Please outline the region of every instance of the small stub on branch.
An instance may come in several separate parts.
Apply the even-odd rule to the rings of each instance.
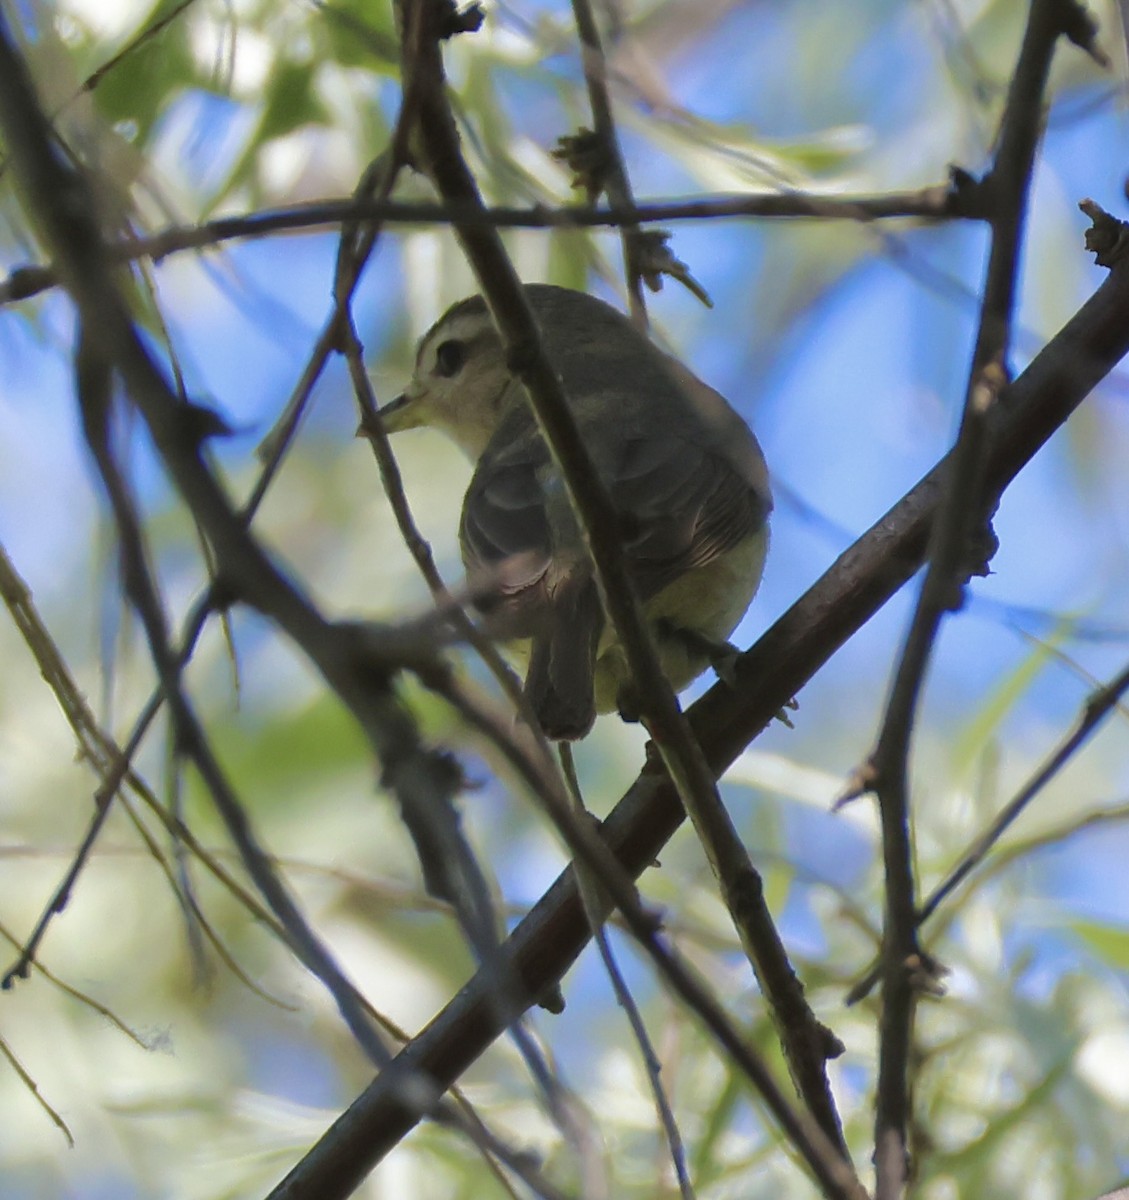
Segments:
[[[983,180],[964,168],[956,164],[950,164],[948,186],[944,195],[944,207],[947,214],[972,219],[987,219],[990,215],[991,202]]]
[[[849,775],[839,796],[833,802],[831,812],[838,812],[848,804],[868,793],[874,791],[879,781],[877,765],[872,757],[854,769]]]
[[[583,127],[576,133],[561,136],[551,154],[552,158],[563,163],[572,172],[571,187],[578,189],[583,189],[590,204],[594,204],[603,191],[612,160],[606,141],[598,133]]]
[[[1060,5],[1060,15],[1063,31],[1068,40],[1088,54],[1092,60],[1104,69],[1109,69],[1112,65],[1108,56],[1097,42],[1098,26],[1097,22],[1084,5],[1076,0],[1071,0]]]
[[[1095,202],[1088,198],[1080,202],[1079,207],[1092,220],[1091,228],[1086,231],[1085,240],[1086,249],[1095,254],[1096,264],[1110,269],[1124,256],[1129,239],[1129,224],[1110,215]]]
[[[436,35],[441,40],[446,40],[463,33],[477,32],[485,21],[485,12],[479,3],[472,3],[461,9],[453,0],[437,0],[436,7],[437,28]]]
[[[945,995],[946,989],[944,981],[950,969],[934,957],[919,948],[917,952],[909,955],[905,961],[905,968],[912,988],[920,995],[939,997]]]
[[[692,275],[687,265],[676,257],[669,246],[670,231],[657,229],[636,231],[632,233],[634,265],[649,289],[655,293],[662,289],[662,276],[667,275],[679,282],[709,308],[713,308],[713,302],[706,290]]]
[[[206,405],[195,402],[187,402],[180,412],[186,434],[197,443],[216,438],[226,438],[234,435],[235,431],[229,422],[216,410]]]

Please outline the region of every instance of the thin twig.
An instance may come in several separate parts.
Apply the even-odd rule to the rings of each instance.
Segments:
[[[62,1133],[69,1147],[74,1148],[75,1140],[68,1125],[57,1110],[42,1095],[34,1078],[15,1055],[5,1039],[0,1038],[0,1053],[7,1061],[40,1107]]]
[[[220,768],[205,733],[182,690],[180,666],[170,643],[160,594],[150,569],[141,521],[134,500],[112,450],[111,364],[86,321],[81,324],[77,354],[77,389],[85,436],[108,496],[118,532],[124,593],[140,617],[174,728],[178,753],[195,765],[244,860],[249,873],[288,934],[288,940],[306,966],[327,986],[352,1034],[378,1067],[391,1057],[368,1020],[355,989],[308,925],[255,839],[245,813]]]
[[[206,853],[183,824],[165,810],[147,784],[129,765],[137,743],[122,749],[101,729],[34,605],[29,593],[0,545],[0,594],[73,732],[82,758],[101,778],[94,799],[94,813],[86,833],[61,884],[57,886],[27,941],[21,946],[19,956],[0,981],[0,987],[8,988],[33,965],[39,966],[34,957],[52,916],[63,910],[108,815],[111,798],[125,782],[165,826],[179,845],[185,845],[258,920],[273,927],[275,919]],[[193,912],[222,959],[244,984],[274,1005],[282,1003],[267,994],[241,970],[197,906]],[[124,810],[175,892],[177,887],[163,854],[126,797],[120,797]],[[285,942],[285,934],[279,926],[275,932]]]
[[[562,384],[540,345],[540,334],[523,289],[495,228],[456,225],[456,232],[487,299],[508,354],[526,388],[540,428],[561,471],[596,565],[607,611],[625,652],[643,712],[641,716],[694,824],[753,967],[768,996],[796,1087],[828,1138],[846,1156],[839,1119],[825,1074],[825,1061],[841,1047],[810,1011],[765,903],[761,881],[718,793],[716,781],[687,725],[656,655],[653,641],[625,563],[618,532],[619,522],[605,485],[596,472],[563,393]],[[477,187],[462,156],[455,126],[444,92],[442,63],[436,44],[421,53],[419,69],[428,73],[429,87],[416,84],[426,167],[444,199],[468,205],[480,200]],[[415,70],[415,63],[405,56],[405,73]]]
[[[621,227],[666,222],[735,218],[838,219],[865,222],[887,219],[983,219],[971,196],[966,200],[951,184],[940,184],[910,192],[852,196],[791,191],[701,197],[685,201],[643,203],[631,209],[583,205],[481,208],[466,205],[357,198],[304,203],[261,212],[221,218],[195,225],[171,227],[151,236],[110,243],[108,252],[116,263],[147,257],[157,261],[176,253],[210,248],[228,241],[253,239],[289,232],[310,232],[354,222],[379,221],[389,224],[452,226],[458,224],[503,228],[539,229]],[[0,284],[0,305],[31,298],[59,284],[58,274],[51,266],[31,265],[14,269]]]
[[[589,0],[571,0],[581,47],[582,62],[593,120],[595,136],[600,146],[601,167],[598,181],[613,208],[622,210],[635,207],[632,190],[613,116],[607,82],[607,65],[598,29]],[[645,332],[648,322],[642,286],[643,272],[640,251],[639,229],[637,223],[620,226],[630,315],[635,325]]]
[[[1121,698],[1129,689],[1129,666],[1112,681],[1088,696],[1071,730],[982,832],[974,840],[958,862],[933,890],[918,911],[917,920],[919,927],[929,921],[943,903],[982,862],[1004,833],[1080,750],[1110,713],[1118,709]],[[880,974],[880,964],[874,964],[848,992],[844,1002],[850,1006],[862,1000],[872,989]],[[1054,832],[1049,839],[1053,844],[1094,819],[1120,820],[1127,814],[1120,811],[1112,814],[1096,813]],[[1040,837],[1038,844],[1045,844],[1046,839]]]
[[[258,447],[258,456],[268,466],[249,502],[251,508],[257,507],[259,490],[268,487],[273,475],[271,464],[278,464],[295,434],[312,397],[313,388],[333,353],[341,348],[342,316],[358,284],[365,265],[376,247],[382,224],[366,224],[363,230],[358,229],[356,219],[342,222],[334,280],[334,304],[296,385],[282,411]],[[386,201],[402,168],[400,144],[402,124],[397,124],[397,132],[389,149],[374,160],[357,185],[354,197],[364,200]]]
[[[875,749],[851,791],[872,790],[879,800],[886,893],[883,951],[883,989],[875,1127],[876,1200],[899,1200],[908,1178],[910,1099],[909,1062],[917,992],[929,986],[933,967],[919,950],[910,822],[909,765],[912,734],[932,652],[945,613],[959,606],[961,591],[970,572],[982,572],[992,549],[989,536],[978,549],[972,542],[990,499],[983,485],[989,450],[989,420],[1006,375],[1028,193],[1041,124],[1043,96],[1055,43],[1064,30],[1063,11],[1072,0],[1033,0],[1001,127],[996,157],[989,175],[980,185],[988,197],[992,237],[978,332],[946,494],[932,532],[928,568],[893,679]]]
[[[1049,847],[1056,847],[1080,833],[1107,825],[1123,824],[1129,820],[1129,800],[1116,804],[1091,810],[1044,829],[1039,833],[998,848],[995,854],[983,864],[983,869],[970,877],[966,877],[964,893],[966,897],[998,875],[1017,860]],[[944,931],[961,911],[958,903],[936,912],[932,927],[938,931]]]
[[[1088,697],[1073,728],[983,832],[971,845],[958,863],[922,904],[918,918],[919,924],[927,921],[944,901],[979,864],[1007,829],[1017,819],[1030,803],[1067,764],[1096,731],[1107,716],[1117,708],[1121,698],[1129,689],[1129,665],[1109,683]]]
[[[641,1013],[615,958],[604,924],[606,905],[600,898],[598,880],[578,863],[576,873],[579,892],[592,935],[617,1002],[623,1010],[640,1055],[683,1200],[695,1200],[688,1170],[683,1140],[661,1077],[662,1065],[655,1050]],[[577,814],[583,819],[589,816],[583,798],[570,743],[560,742],[558,748],[562,767]]]
[[[145,1039],[121,1019],[108,1007],[81,990],[67,983],[39,962],[35,962],[34,967],[37,973],[62,992],[97,1014],[99,1018],[112,1025],[137,1046],[145,1050],[153,1049],[152,1042]],[[0,936],[14,947],[19,948],[19,941],[8,928],[0,924]]]

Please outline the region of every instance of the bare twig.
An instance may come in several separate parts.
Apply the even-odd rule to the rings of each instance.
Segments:
[[[694,1194],[688,1171],[683,1140],[661,1077],[662,1065],[656,1053],[641,1012],[616,960],[604,923],[607,905],[601,899],[597,877],[578,862],[576,872],[579,894],[592,935],[616,1000],[623,1011],[638,1050],[670,1155],[682,1200],[693,1200]],[[558,746],[561,763],[577,815],[582,819],[588,816],[576,770],[570,742],[562,741]]]
[[[918,918],[920,924],[926,922],[944,901],[980,863],[1006,830],[1046,786],[1069,762],[1096,731],[1107,716],[1117,708],[1121,699],[1129,689],[1129,667],[1125,667],[1115,679],[1088,697],[1075,723],[1074,727],[984,831],[970,846],[959,862],[932,892],[922,906]]]
[[[151,1042],[147,1041],[120,1018],[108,1007],[81,990],[67,983],[37,961],[34,966],[37,973],[41,975],[55,987],[95,1013],[103,1020],[112,1025],[137,1046],[147,1050],[151,1048]],[[8,928],[0,924],[0,936],[12,946],[18,949],[20,944]]]
[[[973,892],[1005,870],[1016,861],[1048,847],[1058,847],[1077,834],[1109,825],[1120,825],[1129,821],[1129,800],[1120,803],[1094,808],[1043,829],[1038,833],[999,847],[994,855],[983,864],[983,869],[966,878],[965,896]],[[961,909],[957,903],[936,911],[932,926],[934,930],[943,930],[956,918]]]
[[[827,1136],[845,1157],[846,1149],[823,1065],[840,1046],[810,1011],[765,904],[760,880],[718,793],[716,781],[687,726],[660,665],[623,556],[618,534],[619,524],[605,486],[596,473],[563,394],[562,385],[541,347],[539,332],[523,290],[495,228],[456,225],[456,232],[483,290],[515,370],[526,387],[537,420],[562,473],[595,561],[607,610],[625,652],[643,709],[642,718],[685,804],[759,980],[768,995],[797,1088]],[[436,44],[421,47],[418,69],[430,80],[428,88],[419,87],[420,136],[426,168],[444,199],[468,206],[478,200],[478,189],[462,157],[454,122],[444,95],[442,65]],[[416,71],[416,60],[405,56],[405,72]]]
[[[260,489],[269,486],[273,473],[294,436],[312,395],[313,388],[332,354],[341,348],[342,322],[365,265],[376,247],[383,223],[367,223],[360,229],[358,219],[352,218],[342,223],[334,281],[334,305],[309,357],[300,379],[275,423],[259,445],[258,454],[268,468],[259,482]],[[355,190],[354,200],[386,202],[402,167],[403,112],[389,150],[377,157],[363,175]],[[258,506],[258,492],[249,501],[252,509]]]
[[[170,644],[159,592],[150,570],[140,517],[112,449],[111,391],[112,371],[110,360],[83,320],[77,354],[77,388],[85,435],[109,498],[119,536],[124,592],[139,614],[174,727],[178,751],[195,765],[245,862],[249,873],[288,933],[289,942],[308,969],[325,983],[350,1030],[375,1064],[382,1065],[391,1057],[369,1022],[356,991],[315,936],[254,837],[245,814],[223,774],[208,741],[182,689],[179,664]]]
[[[907,1127],[910,1111],[909,1059],[917,991],[929,986],[933,967],[918,947],[908,779],[911,738],[928,667],[944,614],[960,605],[962,588],[970,572],[981,572],[994,547],[990,535],[977,546],[972,541],[991,499],[983,485],[989,449],[989,419],[1006,375],[1028,190],[1041,126],[1043,94],[1055,44],[1065,29],[1064,14],[1074,0],[1034,0],[1002,120],[998,148],[991,172],[981,185],[988,197],[992,238],[979,326],[964,407],[944,500],[932,533],[928,568],[894,676],[876,746],[852,791],[873,790],[879,801],[886,889],[886,912],[883,949],[883,990],[875,1128],[876,1200],[894,1200],[903,1195],[908,1173]]]
[[[71,103],[83,95],[94,91],[109,74],[141,47],[155,38],[178,19],[196,0],[180,0],[166,12],[154,18],[151,24],[142,29],[119,50],[86,77],[67,103]]]
[[[76,1144],[69,1127],[58,1111],[49,1103],[40,1091],[35,1079],[23,1065],[5,1040],[0,1037],[0,1053],[8,1062],[25,1087],[52,1122],[62,1133],[68,1145],[73,1149]]]
[[[110,810],[110,800],[125,782],[181,845],[185,845],[244,907],[285,942],[287,934],[271,915],[198,843],[190,831],[164,808],[144,780],[129,766],[140,738],[135,729],[135,743],[122,749],[101,729],[36,609],[28,591],[0,545],[0,594],[73,732],[82,757],[101,778],[94,797],[94,816],[69,868],[13,964],[0,980],[0,987],[6,988],[26,975],[32,965],[39,967],[35,955],[51,918],[64,909]],[[196,918],[225,963],[247,987],[276,1005],[281,1002],[269,996],[241,970],[201,912],[194,908]],[[165,858],[128,799],[122,796],[125,811],[174,890],[176,886]]]
[[[598,29],[589,0],[572,0],[572,7],[581,45],[582,60],[601,163],[597,190],[605,191],[612,206],[621,209],[634,207],[633,195],[612,113],[610,97],[607,85],[607,67]],[[643,267],[638,225],[628,224],[620,227],[630,313],[637,327],[646,330],[648,322],[642,290]]]
[[[918,911],[917,924],[922,926],[936,913],[940,906],[981,863],[1003,834],[1056,775],[1070,762],[1110,713],[1116,710],[1129,687],[1129,666],[1112,681],[1088,697],[1072,729],[972,844],[942,882],[935,887]],[[867,995],[879,977],[880,965],[876,963],[850,990],[845,1000],[848,1005],[856,1003]],[[1055,831],[1053,840],[1057,841],[1074,829],[1074,825]],[[1125,814],[1118,812],[1103,819],[1120,819]],[[1102,819],[1102,814],[1098,813],[1087,819]]]
[[[172,227],[151,236],[111,243],[107,252],[116,263],[146,257],[157,261],[182,251],[206,249],[228,241],[254,239],[286,232],[308,232],[353,222],[378,221],[397,224],[450,226],[456,223],[488,227],[533,229],[619,227],[676,221],[735,218],[838,219],[866,222],[895,218],[940,219],[983,219],[976,197],[949,184],[938,184],[918,191],[858,196],[791,191],[702,197],[681,202],[643,203],[631,209],[582,205],[522,208],[397,201],[367,197],[305,203],[262,212],[221,218],[195,225]],[[50,266],[31,265],[15,269],[0,284],[0,305],[30,298],[60,284],[56,271]]]

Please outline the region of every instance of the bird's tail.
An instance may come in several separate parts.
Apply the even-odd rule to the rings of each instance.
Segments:
[[[596,658],[604,617],[595,581],[589,576],[578,579],[567,579],[558,586],[553,595],[550,619],[545,629],[534,637],[525,687],[526,694],[546,736],[554,740],[576,740],[586,735],[595,720],[594,677]]]

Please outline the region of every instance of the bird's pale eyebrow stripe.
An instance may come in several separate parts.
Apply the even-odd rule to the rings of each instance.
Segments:
[[[450,323],[449,327],[442,330],[432,330],[422,339],[417,347],[415,362],[416,369],[420,367],[425,348],[432,344],[439,345],[448,340],[457,340],[462,342],[471,354],[475,353],[480,346],[497,336],[492,323],[485,317],[478,319],[463,318]]]

